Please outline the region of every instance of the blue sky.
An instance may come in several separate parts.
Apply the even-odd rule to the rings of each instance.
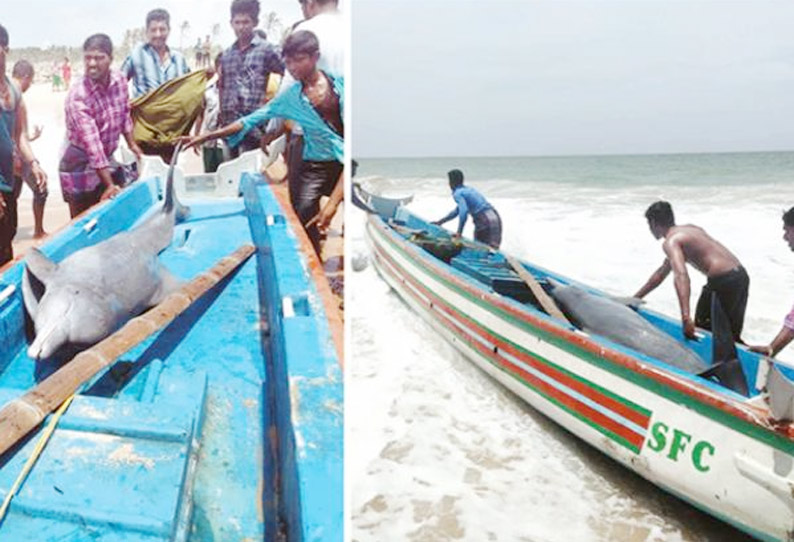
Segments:
[[[355,156],[443,156],[608,154],[777,150],[794,149],[794,39],[794,2],[674,0],[586,1],[355,0],[352,4],[352,68],[353,148]]]

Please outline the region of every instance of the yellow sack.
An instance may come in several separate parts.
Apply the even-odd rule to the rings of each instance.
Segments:
[[[188,134],[203,106],[203,97],[209,77],[206,70],[198,70],[169,81],[157,88],[131,102],[131,113],[134,124],[133,136],[136,141],[155,146],[172,144],[176,138]]]

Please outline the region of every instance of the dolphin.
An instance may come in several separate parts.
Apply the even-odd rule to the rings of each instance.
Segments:
[[[630,308],[608,297],[592,294],[576,286],[563,284],[548,278],[551,289],[550,294],[573,323],[585,331],[605,337],[613,341],[688,372],[698,374],[709,368],[709,364],[694,352],[654,326],[640,315]]]
[[[179,286],[179,281],[164,268],[158,258],[159,253],[170,245],[177,216],[187,216],[187,209],[177,201],[173,188],[174,169],[180,147],[175,150],[168,173],[163,207],[136,229],[119,233],[104,241],[77,251],[57,264],[37,249],[32,248],[26,256],[22,287],[24,304],[34,324],[35,336],[28,349],[28,357],[38,360],[49,358],[64,345],[90,346],[100,341],[121,327],[127,320],[159,302]]]

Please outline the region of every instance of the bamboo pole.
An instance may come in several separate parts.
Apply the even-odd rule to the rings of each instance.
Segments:
[[[520,262],[513,257],[505,254],[505,258],[514,270],[519,276],[528,286],[545,311],[550,315],[563,321],[568,323],[568,320],[556,304],[556,303],[545,291],[532,274],[527,271]]]
[[[122,355],[170,323],[194,302],[242,264],[256,250],[250,245],[244,245],[228,256],[221,259],[208,271],[201,274],[175,292],[169,295],[159,304],[140,316],[132,319],[120,329],[105,339],[74,357],[71,361],[20,397],[6,404],[0,411],[0,456],[4,453],[43,421],[46,416],[60,405],[83,384]]]

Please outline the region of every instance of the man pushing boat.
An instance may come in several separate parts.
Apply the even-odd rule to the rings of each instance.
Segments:
[[[448,174],[450,188],[457,207],[443,218],[433,222],[433,224],[441,225],[459,216],[457,235],[461,236],[469,214],[471,214],[475,227],[474,236],[476,240],[498,249],[501,243],[502,227],[500,216],[496,211],[478,191],[463,184],[464,175],[459,169],[452,169]]]
[[[634,296],[641,299],[660,285],[672,270],[674,277],[674,283],[680,306],[684,335],[689,338],[695,338],[695,326],[711,331],[711,297],[715,294],[728,318],[735,341],[740,341],[748,295],[749,277],[739,261],[727,248],[711,237],[700,227],[693,225],[676,225],[671,205],[665,201],[656,201],[645,212],[651,232],[656,239],[664,238],[663,249],[667,257],[662,264]],[[694,322],[690,314],[690,281],[686,268],[687,262],[707,276],[707,281],[697,303]]]

